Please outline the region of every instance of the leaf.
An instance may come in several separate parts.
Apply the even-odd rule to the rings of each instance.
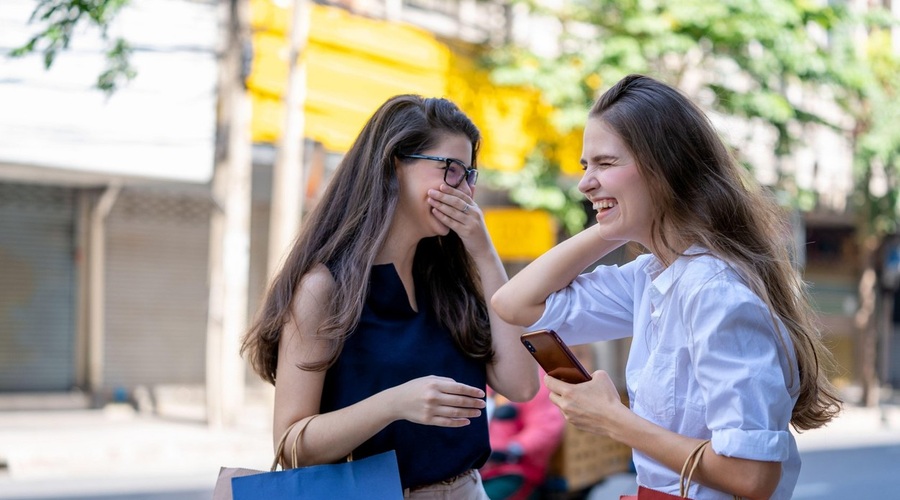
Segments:
[[[894,197],[900,190],[900,164],[897,106],[890,105],[900,99],[900,68],[885,28],[898,26],[898,20],[882,9],[869,9],[864,16],[850,12],[844,3],[809,0],[578,0],[553,3],[530,1],[516,2],[534,13],[559,19],[564,29],[559,54],[541,58],[522,47],[508,45],[495,49],[487,59],[495,84],[525,85],[539,90],[545,103],[554,110],[549,121],[561,135],[580,126],[595,96],[630,72],[646,73],[677,86],[690,76],[698,95],[714,112],[764,122],[776,135],[775,142],[777,155],[790,155],[802,142],[802,124],[818,124],[844,133],[851,129],[857,136],[856,164],[868,166],[874,160],[884,164]],[[531,187],[521,193],[523,199],[539,199],[548,204],[555,198],[543,193],[542,189],[569,190],[548,174],[559,169],[537,149],[531,165],[518,175],[518,182]],[[871,199],[870,209],[882,229],[888,220],[900,220],[896,203],[877,203]],[[871,31],[866,52],[854,45],[853,33],[862,26]],[[793,190],[801,207],[815,206],[816,195]],[[814,107],[806,99],[794,102],[788,96],[796,94],[819,96]],[[865,200],[867,185],[858,177],[856,193]],[[786,185],[796,185],[788,171],[778,173]],[[581,195],[566,192],[570,203]],[[844,115],[836,119],[834,110],[840,110]],[[556,211],[557,217],[567,217],[563,211]]]
[[[41,53],[44,68],[49,71],[60,52],[67,50],[77,27],[84,25],[93,26],[99,29],[104,39],[110,24],[118,13],[128,4],[129,0],[39,0],[29,18],[28,24],[37,23],[42,25],[42,31],[20,46],[14,48],[7,54],[11,57],[22,57],[35,53]],[[131,50],[123,40],[117,39],[108,42],[106,68],[98,77],[97,87],[108,94],[115,91],[123,81],[130,81],[137,73],[129,62]]]

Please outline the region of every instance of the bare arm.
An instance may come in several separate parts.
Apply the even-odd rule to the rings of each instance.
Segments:
[[[449,378],[431,376],[412,380],[402,385],[387,389],[348,407],[321,415],[310,423],[298,448],[299,465],[330,462],[342,459],[354,449],[393,421],[404,419],[423,424],[453,427],[468,425],[469,419],[479,416],[484,405],[482,389],[458,383]],[[294,300],[292,320],[285,325],[280,341],[275,393],[273,439],[277,440],[288,426],[308,416],[319,413],[326,371],[310,371],[301,369],[298,365],[324,359],[326,352],[326,343],[316,338],[316,332],[324,319],[325,303],[331,297],[335,284],[327,268],[320,265],[303,279]],[[286,440],[292,444],[298,431],[294,429]],[[285,449],[284,458],[290,459],[290,444]]]
[[[509,279],[487,231],[482,211],[465,192],[443,185],[440,191],[429,192],[436,217],[459,236],[476,266],[480,276],[482,293],[487,303],[492,339],[492,348],[495,354],[493,362],[487,366],[487,383],[497,392],[512,401],[528,401],[538,392],[539,384],[537,364],[521,344],[519,338],[523,331],[520,327],[507,322],[497,315],[490,304],[490,297]],[[467,205],[468,209],[463,213],[462,208]]]
[[[535,361],[521,343],[520,337],[523,332],[522,328],[504,321],[487,302],[492,338],[492,347],[495,354],[494,360],[487,368],[488,382],[494,390],[512,401],[524,402],[532,399],[539,389],[538,369]],[[475,258],[481,279],[484,297],[488,300],[508,279],[496,250],[490,245],[489,250]]]
[[[578,234],[560,243],[530,264],[512,278],[493,295],[491,302],[493,308],[500,317],[511,323],[524,326],[531,325],[542,316],[547,298],[553,293],[567,286],[587,267],[620,246],[624,243],[604,240],[596,230],[598,226],[591,226]]]
[[[551,399],[561,410],[571,424],[585,431],[605,435],[645,454],[679,474],[687,456],[702,440],[680,435],[657,425],[637,415],[620,401],[618,392],[607,373],[601,370],[594,373],[591,381],[580,384],[568,384],[552,377],[545,377],[545,382],[551,393]],[[778,486],[781,476],[781,463],[740,459],[718,455],[708,446],[692,479],[711,488],[753,500],[769,498]]]

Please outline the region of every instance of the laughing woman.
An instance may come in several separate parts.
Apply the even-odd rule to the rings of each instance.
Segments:
[[[595,207],[597,223],[555,247],[520,272],[493,296],[492,303],[499,316],[514,324],[555,330],[570,344],[632,337],[625,378],[631,407],[625,407],[607,373],[599,370],[588,383],[573,385],[545,376],[552,398],[573,425],[587,431],[605,435],[632,447],[640,498],[680,498],[680,471],[693,450],[703,450],[688,496],[695,499],[758,498],[790,499],[798,477],[801,461],[789,425],[799,430],[818,428],[832,419],[842,404],[823,373],[827,354],[819,337],[800,277],[789,261],[789,231],[781,211],[740,170],[704,114],[676,89],[647,77],[632,74],[616,84],[598,99],[588,114],[581,163],[585,171],[578,188]],[[593,272],[581,274],[586,268],[626,242],[637,242],[650,252],[625,265],[597,267]]]

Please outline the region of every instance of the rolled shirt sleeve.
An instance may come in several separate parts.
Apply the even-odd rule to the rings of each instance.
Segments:
[[[621,266],[599,266],[591,272],[580,275],[568,286],[550,295],[545,304],[545,310],[541,318],[527,329],[548,329],[556,331],[567,344],[575,345],[605,340],[610,340],[627,337],[633,335],[635,296],[640,294],[643,282],[635,279],[635,274],[641,267],[646,259],[642,258]]]
[[[773,318],[765,304],[742,283],[733,281],[713,280],[688,297],[685,310],[693,369],[706,409],[706,424],[712,434],[712,447],[718,454],[745,459],[784,462],[790,454],[793,441],[787,430],[798,391],[799,378],[791,341],[781,321]]]

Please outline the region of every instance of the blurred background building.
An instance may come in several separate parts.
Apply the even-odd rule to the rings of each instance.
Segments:
[[[208,286],[210,214],[215,208],[210,193],[215,151],[217,14],[213,3],[170,0],[141,0],[123,13],[120,27],[138,47],[133,58],[139,74],[132,84],[107,97],[91,87],[103,61],[99,37],[84,36],[47,72],[38,58],[5,59],[0,104],[5,111],[0,119],[0,193],[3,264],[0,392],[46,394],[44,401],[73,390],[84,405],[131,393],[137,386],[204,385]],[[294,191],[311,205],[369,114],[387,97],[400,93],[447,96],[461,103],[485,131],[483,168],[516,171],[539,132],[533,124],[540,112],[536,97],[521,89],[491,88],[473,61],[421,27],[354,14],[341,6],[313,5],[307,54],[309,79],[306,105],[305,177]],[[247,315],[253,314],[267,280],[268,230],[275,147],[283,121],[281,100],[285,85],[287,10],[271,1],[252,2],[252,54],[247,59],[247,84],[252,101],[252,200]],[[460,33],[459,43],[482,43],[493,25],[505,18],[500,5],[484,5],[467,14],[455,2],[435,7],[412,5],[402,11],[441,32]],[[522,259],[535,256],[555,241],[554,223],[547,214],[504,209],[488,216],[502,221],[496,235],[510,256]],[[7,2],[1,10],[3,46],[12,47],[28,37],[32,1]],[[163,41],[157,35],[163,27],[171,35]]]
[[[46,72],[40,57],[0,60],[0,232],[0,393],[44,395],[36,403],[92,404],[137,386],[170,383],[202,383],[207,292],[206,265],[210,203],[208,185],[213,171],[217,21],[212,3],[151,1],[137,3],[120,20],[116,29],[127,32],[139,49],[133,56],[141,74],[128,89],[107,97],[92,87],[103,66],[103,46],[95,32],[76,38],[67,54]],[[26,23],[36,3],[14,0],[0,6],[0,43],[5,48],[21,45],[32,30]]]

